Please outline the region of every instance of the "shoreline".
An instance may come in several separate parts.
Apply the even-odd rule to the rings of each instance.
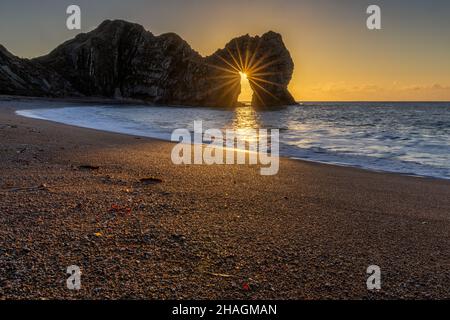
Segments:
[[[174,166],[170,160],[171,142],[75,127],[52,122],[21,117],[14,114],[18,104],[13,101],[0,101],[0,223],[4,226],[0,230],[0,299],[301,299],[449,299],[450,289],[446,285],[450,280],[450,182],[446,180],[410,177],[397,174],[372,172],[368,170],[280,158],[280,174],[273,177],[263,177],[256,166]],[[82,268],[82,290],[75,292],[66,289],[66,268],[76,264]],[[367,267],[375,264],[382,268],[382,291],[367,291]]]
[[[349,164],[329,162],[311,159],[301,158],[294,156],[280,155],[280,158],[316,164],[327,165],[366,171],[377,173],[398,175],[408,177],[424,179],[450,181],[450,178],[427,175],[422,175],[414,173],[407,173],[385,170],[387,169],[376,169],[365,167],[363,165]],[[136,104],[132,101],[122,101],[107,99],[103,100],[93,99],[67,99],[69,100],[62,99],[46,100],[45,98],[34,98],[28,99],[25,97],[20,97],[17,101],[33,101],[36,99],[39,101],[56,103],[57,105],[54,105],[50,108],[62,108],[67,107],[67,103],[72,103],[79,107],[89,103],[90,104],[85,107],[97,104],[101,105],[105,103],[116,105],[125,105],[135,106],[140,105],[150,107],[162,107],[154,104],[151,105],[142,103],[143,104]],[[82,129],[87,129],[110,133],[128,135],[128,136],[154,140],[171,143],[172,145],[177,143],[166,139],[153,136],[147,136],[136,134],[96,128],[86,127],[52,120],[19,114],[18,112],[33,109],[42,109],[43,107],[37,106],[26,109],[15,108],[14,113],[19,116],[40,121],[46,121],[63,125],[70,126]],[[193,108],[195,107],[182,106],[180,107]],[[177,106],[163,106],[166,107],[179,107]],[[0,95],[0,97],[0,103],[2,100]],[[202,143],[204,147],[206,144]],[[64,105],[58,105],[59,104],[66,104]]]
[[[374,173],[387,174],[397,175],[406,177],[423,179],[436,180],[450,181],[450,179],[443,178],[439,177],[428,176],[409,173],[394,172],[390,171],[379,170],[361,167],[350,165],[327,162],[316,160],[312,160],[300,158],[297,158],[293,156],[284,156],[282,155],[278,158],[283,159],[290,160],[314,164],[339,167],[352,169],[365,171]],[[131,137],[153,140],[172,144],[173,145],[177,144],[177,142],[170,141],[162,138],[146,136],[128,133],[92,128],[69,124],[52,120],[30,117],[18,114],[17,112],[23,110],[16,110],[15,113],[18,116],[39,121],[44,121],[48,122],[81,129],[87,129],[102,132],[123,135]],[[203,143],[202,146],[207,146],[207,144]]]

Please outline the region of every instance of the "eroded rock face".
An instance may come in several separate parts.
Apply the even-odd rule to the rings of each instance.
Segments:
[[[181,105],[231,107],[235,106],[240,92],[240,71],[247,73],[254,92],[253,103],[255,107],[269,107],[293,104],[294,100],[286,88],[292,75],[294,65],[280,35],[273,32],[266,33],[261,37],[251,37],[247,35],[233,40],[223,49],[204,59],[182,39],[173,33],[155,36],[139,25],[119,20],[113,21],[106,20],[95,30],[86,34],[81,34],[59,46],[48,55],[31,60],[25,60],[0,52],[0,93],[11,94],[66,97],[71,96],[89,96],[116,98],[129,98],[174,105]]]
[[[224,76],[228,74],[224,69],[230,70],[238,73],[236,83],[240,83],[240,78],[239,71],[247,74],[251,86],[254,92],[252,105],[256,107],[269,107],[295,104],[295,100],[289,92],[287,88],[293,74],[294,64],[290,55],[283,42],[281,35],[274,32],[269,32],[260,37],[252,37],[248,35],[233,39],[226,45],[224,49],[219,50],[213,55],[205,59],[208,65],[220,66],[220,70],[216,70],[217,76]],[[235,85],[239,88],[233,91],[229,98],[235,102],[240,92],[240,85]]]
[[[53,97],[64,96],[81,96],[67,80],[54,71],[43,66],[38,63],[16,57],[9,52],[4,47],[0,45],[0,94],[12,95]]]

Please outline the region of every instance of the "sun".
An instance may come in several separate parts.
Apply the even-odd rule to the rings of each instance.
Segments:
[[[239,96],[238,99],[239,102],[248,102],[252,101],[253,94],[254,92],[250,84],[249,78],[247,73],[243,71],[239,71],[240,77],[240,85],[241,91]]]
[[[241,81],[243,80],[245,80],[243,81],[248,80],[248,76],[247,73],[240,71],[239,72],[239,73],[241,77]]]
[[[278,72],[266,71],[267,68],[279,62],[279,59],[271,59],[266,55],[262,55],[258,52],[259,43],[254,48],[249,44],[242,52],[237,41],[235,41],[235,48],[227,48],[227,56],[223,56],[219,53],[214,54],[219,61],[218,63],[207,63],[207,65],[220,71],[220,74],[214,77],[223,80],[222,84],[217,85],[210,91],[222,91],[218,94],[225,97],[232,92],[236,92],[240,90],[240,94],[238,97],[238,102],[243,102],[256,101],[260,104],[264,105],[264,100],[263,96],[267,95],[275,99],[279,100],[273,93],[269,91],[268,86],[282,86],[282,85],[266,79],[267,77],[278,74]]]

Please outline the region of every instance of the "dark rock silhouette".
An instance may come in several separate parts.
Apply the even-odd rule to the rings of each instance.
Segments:
[[[287,105],[295,103],[287,88],[292,75],[294,64],[279,34],[270,31],[261,37],[252,37],[248,35],[234,39],[221,50],[208,57],[204,58],[190,47],[188,43],[175,34],[171,33],[155,36],[139,25],[119,20],[112,21],[106,20],[96,29],[86,34],[81,34],[59,46],[48,55],[30,60],[15,57],[0,46],[0,94],[38,96],[67,97],[101,97],[135,99],[162,104],[225,107],[235,107],[240,91],[240,71],[247,73],[254,93],[253,105],[257,107],[270,107]]]
[[[50,97],[71,96],[80,96],[80,94],[73,88],[71,84],[56,72],[36,62],[25,59],[21,59],[13,55],[0,45],[0,94],[12,95],[35,96],[46,96]]]
[[[290,105],[295,104],[295,100],[289,92],[287,88],[292,76],[294,64],[290,55],[283,42],[281,35],[272,31],[265,34],[261,37],[258,36],[254,37],[247,35],[234,39],[227,44],[224,49],[218,50],[211,56],[204,59],[207,61],[208,66],[213,66],[209,73],[216,73],[215,77],[221,79],[221,83],[228,73],[222,69],[230,69],[237,72],[242,71],[248,74],[248,78],[251,86],[254,93],[252,101],[252,105],[256,107],[268,107]],[[230,104],[230,101],[237,101],[240,91],[240,76],[239,72],[236,81],[233,85],[238,90],[232,90],[224,102]],[[220,65],[220,69],[215,67]]]

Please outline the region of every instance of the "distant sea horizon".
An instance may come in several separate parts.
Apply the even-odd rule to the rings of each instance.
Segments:
[[[450,100],[446,101],[446,100],[433,101],[417,100],[406,101],[400,100],[378,100],[380,101],[374,100],[353,100],[355,101],[349,100],[316,100],[318,101],[312,100],[300,100],[295,102],[300,103],[351,103],[450,103]]]

